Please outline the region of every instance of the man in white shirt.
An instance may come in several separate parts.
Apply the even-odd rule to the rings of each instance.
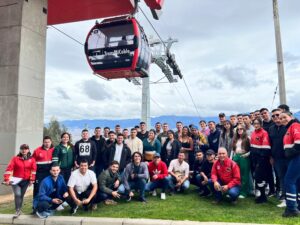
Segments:
[[[178,156],[178,158],[171,161],[168,169],[169,175],[167,178],[169,182],[169,185],[172,191],[179,191],[183,192],[184,190],[188,189],[190,185],[189,178],[189,164],[184,161],[185,157],[185,154],[183,153],[179,153]]]
[[[136,128],[132,128],[131,131],[130,137],[129,138],[125,140],[125,145],[126,143],[129,148],[131,152],[132,155],[135,152],[141,152],[139,153],[143,154],[143,143],[137,136],[137,130]]]
[[[94,204],[94,200],[96,196],[97,190],[98,189],[96,176],[94,172],[93,171],[88,169],[88,164],[87,160],[83,159],[80,163],[79,168],[73,172],[72,173],[70,178],[68,182],[69,192],[72,199],[70,206],[71,206],[71,213],[74,214],[76,213],[79,206],[83,206],[84,210],[86,210],[87,211],[89,206],[92,205],[92,209],[96,209],[97,205]]]

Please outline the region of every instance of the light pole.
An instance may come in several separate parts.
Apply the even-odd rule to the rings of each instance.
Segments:
[[[278,77],[279,92],[280,100],[280,104],[286,104],[286,99],[285,80],[284,70],[283,57],[282,48],[281,37],[280,26],[278,8],[278,2],[277,0],[273,0],[273,9],[274,19],[275,35],[276,47],[277,57]]]

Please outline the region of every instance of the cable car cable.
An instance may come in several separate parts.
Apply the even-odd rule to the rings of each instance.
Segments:
[[[139,8],[140,10],[152,28],[157,35],[158,37],[161,41],[165,48],[167,48],[167,47],[163,40],[151,22],[144,12],[141,8],[140,6]],[[191,98],[193,104],[199,117],[201,117],[197,107],[191,94],[187,84],[183,76],[183,79],[185,86],[186,87],[189,94]]]
[[[77,43],[83,46],[85,45],[79,41],[66,33],[56,27],[52,25],[49,26],[53,28],[67,37],[71,39]]]
[[[276,95],[277,95],[278,86],[278,82],[277,85],[275,89],[273,98],[271,108],[272,111],[273,107]]]

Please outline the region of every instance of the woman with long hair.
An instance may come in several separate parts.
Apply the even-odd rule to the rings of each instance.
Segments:
[[[167,132],[168,136],[162,148],[161,154],[161,158],[163,162],[165,162],[168,167],[170,163],[173,159],[177,158],[178,154],[180,151],[181,147],[181,143],[176,139],[175,140],[175,135],[174,131],[170,130]]]
[[[224,147],[227,151],[229,157],[232,158],[231,156],[232,152],[232,141],[234,133],[233,128],[233,127],[228,119],[224,123],[224,125],[221,132],[219,142],[219,147]]]
[[[16,212],[13,218],[17,218],[21,214],[21,210],[23,202],[24,196],[28,187],[29,186],[34,183],[36,176],[36,170],[37,168],[35,159],[31,155],[29,147],[27,144],[22,144],[20,147],[20,151],[18,155],[13,157],[8,165],[4,174],[4,180],[3,184],[7,185],[11,185],[13,190],[15,203],[15,208]]]
[[[237,163],[240,168],[241,180],[241,190],[239,198],[245,198],[249,194],[250,184],[249,185],[250,177],[250,161],[249,157],[250,153],[250,140],[247,134],[247,132],[244,125],[239,124],[236,129],[232,144],[234,156],[233,155],[233,160]]]
[[[60,144],[55,147],[53,154],[52,160],[54,164],[59,165],[61,170],[61,174],[64,178],[66,183],[68,183],[68,181],[71,175],[71,172],[74,166],[74,147],[71,142],[71,136],[69,133],[65,132],[61,134],[61,140]]]
[[[191,137],[190,136],[189,128],[186,126],[184,126],[182,130],[182,137],[181,135],[178,139],[181,144],[181,147],[180,152],[186,153],[185,154],[185,161],[187,161],[192,168],[193,165],[195,160],[194,159],[195,157],[193,147],[193,141]]]
[[[160,153],[161,151],[161,145],[159,141],[156,137],[156,133],[154,129],[150,129],[148,134],[148,138],[145,138],[143,141],[143,147],[144,157],[145,161],[152,161],[153,157],[155,153]]]

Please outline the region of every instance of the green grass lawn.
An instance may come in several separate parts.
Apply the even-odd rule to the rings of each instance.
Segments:
[[[204,221],[227,222],[262,223],[287,224],[300,224],[300,218],[287,219],[281,217],[283,210],[282,208],[277,208],[276,206],[279,202],[273,197],[269,199],[268,203],[264,204],[255,204],[253,198],[244,199],[240,199],[237,205],[233,205],[230,203],[225,201],[219,205],[212,204],[213,197],[205,198],[199,197],[194,188],[183,194],[178,194],[171,196],[167,196],[165,202],[158,197],[148,196],[148,203],[146,204],[133,200],[129,203],[121,200],[117,206],[106,206],[102,203],[99,204],[97,210],[92,212],[84,212],[79,210],[76,216],[95,217],[135,218],[164,219],[179,220]],[[14,213],[14,207],[13,203],[0,204],[0,213],[5,214]],[[31,198],[25,199],[24,211],[25,215],[31,213]],[[69,215],[69,207],[67,209],[61,212],[57,212],[56,215]]]

